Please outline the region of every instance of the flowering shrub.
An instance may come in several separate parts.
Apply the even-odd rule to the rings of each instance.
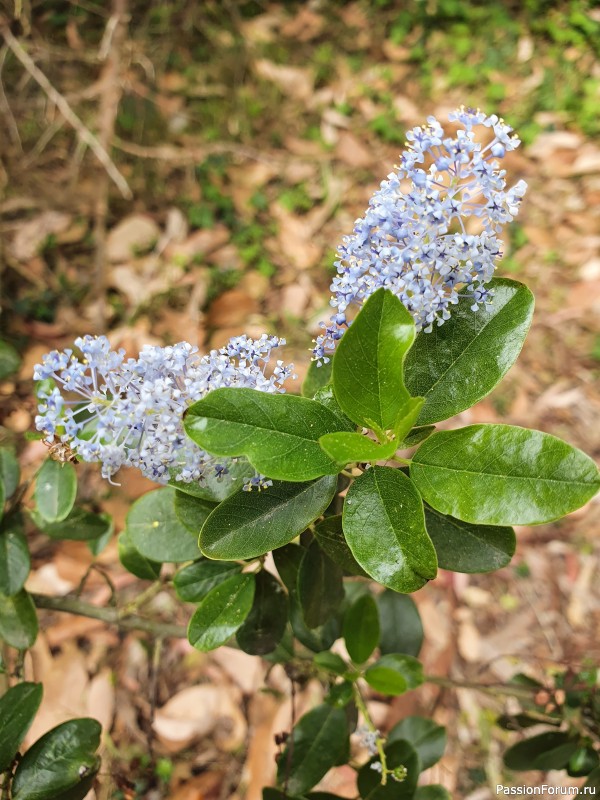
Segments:
[[[112,533],[107,519],[76,506],[76,470],[70,460],[98,461],[110,481],[122,465],[133,466],[163,486],[134,502],[118,545],[123,566],[141,579],[158,580],[163,562],[180,563],[172,584],[180,600],[196,605],[186,633],[191,644],[202,652],[227,644],[286,665],[291,675],[322,682],[325,700],[296,722],[278,759],[277,788],[264,788],[264,800],[336,798],[312,789],[332,767],[350,761],[357,770],[357,793],[365,800],[449,798],[443,786],[418,787],[419,774],[442,757],[445,730],[428,719],[409,716],[384,735],[373,724],[363,696],[364,685],[389,697],[417,688],[426,678],[418,658],[423,633],[416,607],[408,595],[435,578],[438,568],[460,572],[490,572],[509,564],[515,549],[514,525],[536,525],[557,519],[587,503],[600,488],[600,473],[591,458],[553,435],[504,424],[479,424],[439,432],[435,427],[487,396],[517,359],[533,315],[533,296],[520,282],[492,277],[501,247],[496,234],[516,214],[526,186],[521,181],[509,190],[496,160],[519,144],[508,126],[496,118],[462,108],[450,118],[463,126],[454,139],[446,137],[435,118],[412,132],[398,168],[375,194],[366,213],[340,247],[332,303],[337,312],[315,346],[314,359],[299,397],[283,392],[293,367],[268,362],[282,339],[238,337],[201,359],[191,345],[146,348],[136,360],[110,350],[107,339],[86,337],[75,342],[81,354],[52,352],[35,369],[41,408],[36,424],[64,463],[49,459],[38,472],[32,519],[50,537],[87,539],[97,551]],[[0,761],[15,799],[83,798],[98,771],[98,723],[75,719],[45,734],[16,765],[15,754],[40,701],[41,686],[21,683],[0,698]],[[570,686],[541,718],[525,701],[540,685],[524,690],[522,722],[546,722],[552,730],[513,746],[505,759],[511,769],[561,767],[597,786],[599,770],[594,735],[600,715],[593,704],[595,680],[569,676]],[[20,651],[32,645],[38,629],[34,606],[68,608],[22,589],[30,564],[14,503],[3,524],[12,570],[0,566],[0,637]],[[40,771],[39,760],[62,749],[68,769],[50,779]],[[4,452],[5,493],[9,498],[18,480],[13,458]],[[355,731],[372,758],[362,765],[352,761],[350,739]],[[575,724],[573,708],[587,709],[596,726]],[[487,146],[475,139],[476,128],[492,131]],[[266,554],[272,553],[276,572],[264,567]],[[330,649],[341,638],[346,649]]]

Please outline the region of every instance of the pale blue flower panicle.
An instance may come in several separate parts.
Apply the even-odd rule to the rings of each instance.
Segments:
[[[490,300],[490,291],[484,287],[493,276],[497,260],[501,257],[501,243],[497,237],[504,225],[514,219],[527,187],[523,179],[507,191],[504,170],[499,169],[497,160],[521,144],[510,127],[495,115],[487,116],[478,110],[461,108],[449,115],[449,120],[462,126],[454,138],[446,137],[436,117],[429,117],[425,126],[407,132],[407,148],[401,155],[400,163],[372,197],[365,215],[356,221],[353,234],[344,238],[338,249],[337,273],[331,285],[331,304],[336,310],[325,330],[315,341],[313,355],[319,364],[328,361],[349,322],[346,315],[349,308],[357,308],[380,287],[388,288],[399,298],[415,319],[417,330],[431,331],[434,323],[440,325],[450,317],[450,308],[461,296],[472,299],[472,310]],[[475,140],[475,128],[490,129],[493,138],[485,145]],[[477,218],[476,231],[468,224],[469,218]]]
[[[173,476],[184,482],[200,481],[208,475],[221,476],[227,472],[227,460],[218,460],[201,449],[184,434],[181,417],[186,408],[212,390],[221,387],[244,387],[272,393],[284,392],[283,384],[292,375],[293,367],[278,360],[270,374],[264,374],[272,352],[284,344],[286,340],[264,334],[258,341],[242,336],[235,337],[224,347],[201,357],[196,347],[184,342],[165,347],[146,346],[136,359],[126,359],[123,350],[113,351],[106,336],[83,336],[74,342],[82,356],[78,357],[70,349],[48,353],[34,369],[35,380],[52,379],[54,385],[42,384],[38,395],[40,402],[35,426],[51,441],[56,435],[84,461],[102,463],[102,475],[110,480],[122,466],[134,466],[154,482],[165,483]],[[249,487],[263,488],[268,482],[258,475],[249,481]]]

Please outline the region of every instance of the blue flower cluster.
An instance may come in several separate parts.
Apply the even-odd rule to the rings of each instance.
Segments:
[[[498,159],[521,144],[509,125],[495,115],[488,116],[479,111],[462,107],[449,115],[450,121],[462,126],[454,138],[446,137],[436,117],[429,117],[425,126],[407,132],[407,149],[402,153],[400,163],[372,197],[365,215],[356,221],[352,235],[345,237],[338,249],[337,274],[331,285],[331,304],[336,310],[325,330],[315,341],[313,355],[319,364],[327,362],[348,324],[347,311],[351,306],[359,306],[377,289],[384,287],[393,291],[413,316],[418,330],[431,331],[434,323],[440,325],[450,317],[450,308],[461,297],[471,297],[473,311],[490,299],[490,291],[484,287],[492,278],[497,260],[501,255],[501,243],[497,237],[503,225],[514,219],[527,187],[523,179],[507,191],[504,170],[499,169]],[[476,140],[475,128],[487,130],[487,145]]]
[[[83,336],[74,342],[82,356],[78,357],[70,350],[50,352],[34,370],[34,379],[42,381],[38,395],[40,402],[36,426],[51,442],[57,437],[85,462],[102,462],[102,475],[110,481],[121,466],[134,466],[154,482],[166,483],[172,476],[184,482],[200,481],[209,474],[224,475],[227,471],[227,461],[219,462],[186,437],[182,424],[182,415],[186,408],[212,390],[221,387],[244,387],[272,393],[285,391],[283,384],[292,374],[293,366],[277,361],[270,375],[264,374],[273,350],[285,344],[285,340],[264,334],[258,341],[242,336],[232,338],[225,347],[200,357],[197,348],[184,342],[168,347],[146,346],[136,359],[125,359],[125,350],[113,351],[106,337]],[[259,475],[249,481],[248,488],[262,488],[267,482]]]

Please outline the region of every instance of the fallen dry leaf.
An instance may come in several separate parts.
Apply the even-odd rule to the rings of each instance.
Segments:
[[[72,216],[61,212],[52,210],[43,212],[35,217],[19,225],[10,247],[11,254],[18,260],[24,262],[34,257],[50,236],[56,236],[66,231],[72,223]]]

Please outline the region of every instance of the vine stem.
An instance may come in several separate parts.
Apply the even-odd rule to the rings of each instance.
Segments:
[[[366,724],[370,731],[376,735],[376,745],[382,768],[382,772],[381,785],[386,785],[388,772],[387,765],[387,761],[383,746],[384,740],[380,735],[378,730],[372,720],[365,701],[356,682],[353,686],[356,706],[362,715]]]
[[[166,623],[132,614],[123,615],[124,610],[115,608],[103,608],[69,596],[61,597],[32,593],[31,598],[37,607],[96,619],[118,627],[124,630],[138,630],[159,638],[186,638],[187,632],[184,626]]]

